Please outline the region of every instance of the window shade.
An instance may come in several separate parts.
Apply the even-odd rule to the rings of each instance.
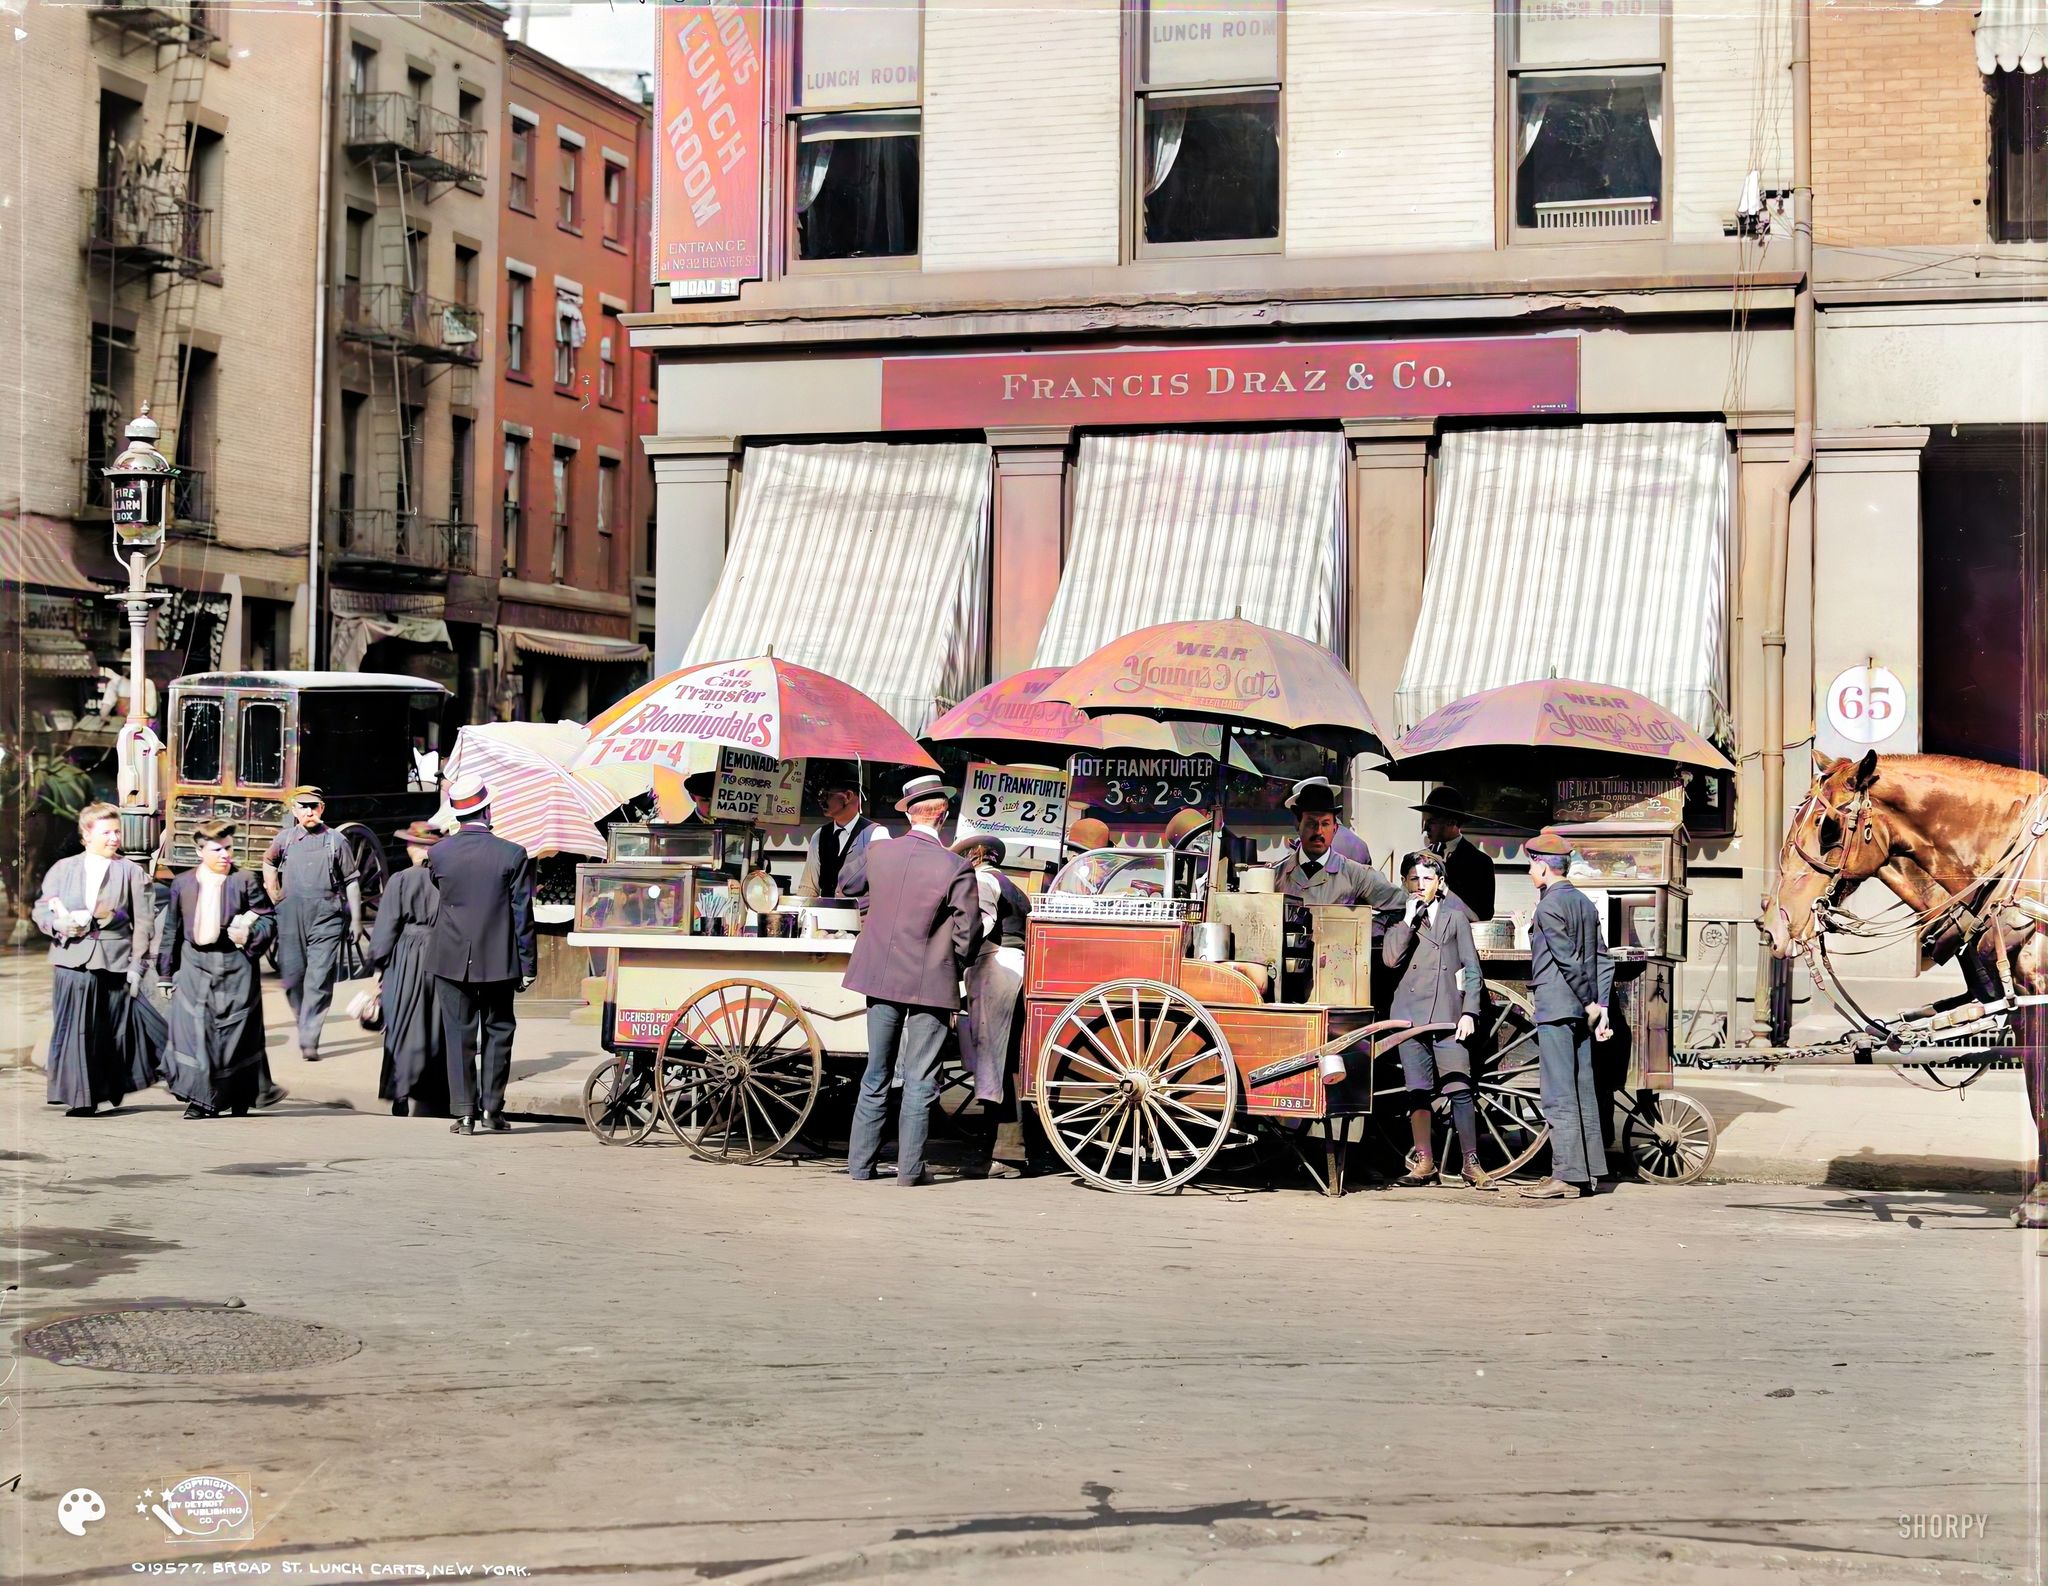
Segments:
[[[2000,70],[2033,73],[2040,71],[2048,51],[2048,0],[1982,0],[1976,35],[1976,53],[1979,70],[1987,76]]]
[[[986,680],[987,586],[991,460],[985,445],[864,443],[749,447],[745,452],[738,508],[725,568],[684,664],[760,655],[764,650],[850,683],[871,696],[914,734]]]
[[[1551,676],[1629,687],[1664,705],[1711,739],[1727,743],[1726,668],[1731,469],[1725,429],[1713,423],[1616,423],[1568,428],[1499,429],[1448,433],[1442,441],[1436,509],[1420,616],[1395,700],[1402,731],[1446,704],[1484,689]]]
[[[1248,434],[1165,434],[1083,437],[1077,457],[1073,526],[1067,563],[1036,654],[1035,665],[1071,665],[1122,634],[1160,622],[1233,616],[1282,629],[1343,652],[1346,581],[1345,439],[1336,432],[1291,431]]]

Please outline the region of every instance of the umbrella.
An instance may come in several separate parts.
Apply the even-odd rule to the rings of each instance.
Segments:
[[[776,760],[805,759],[867,760],[936,770],[936,763],[881,706],[853,686],[792,662],[765,656],[692,665],[643,685],[592,720],[574,769],[604,775],[613,768],[632,768],[639,789],[651,786],[653,768],[688,769],[695,747],[733,748]]]
[[[1130,714],[1089,717],[1065,703],[1042,696],[1064,668],[1031,668],[984,687],[934,721],[924,734],[927,743],[958,744],[972,752],[1012,763],[1046,763],[1049,749],[1060,762],[1077,753],[1124,751],[1214,757],[1221,752],[1221,729],[1190,722],[1166,722]],[[1258,768],[1234,741],[1231,764],[1256,775]]]
[[[497,723],[462,727],[445,772],[444,787],[460,774],[479,774],[491,792],[491,823],[494,833],[524,847],[530,854],[571,853],[602,859],[608,846],[594,823],[616,809],[623,800],[614,789],[567,766],[583,742],[582,728],[573,723]],[[436,823],[452,824],[454,816],[444,803]]]
[[[1292,634],[1237,619],[1174,622],[1141,629],[1111,642],[1070,668],[1043,691],[1046,698],[1070,704],[1088,716],[1137,712],[1161,720],[1204,721],[1301,737],[1347,754],[1388,753],[1373,714],[1342,662],[1328,649]]]
[[[1482,760],[1498,767],[1507,757],[1501,751],[1532,751],[1543,764],[1523,771],[1548,770],[1554,761],[1567,774],[1586,774],[1585,754],[1657,761],[1727,773],[1735,769],[1724,754],[1674,714],[1640,694],[1617,686],[1554,678],[1522,682],[1488,690],[1455,701],[1426,717],[1398,741],[1390,774],[1405,779],[1455,778]]]

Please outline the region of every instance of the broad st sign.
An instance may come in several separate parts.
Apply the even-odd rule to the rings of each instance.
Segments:
[[[655,283],[670,283],[677,296],[736,296],[740,281],[762,275],[762,198],[765,70],[762,7],[753,0],[736,0],[730,4],[661,4],[656,75],[656,154],[653,185],[653,260]]]
[[[1525,414],[1571,414],[1579,407],[1579,339],[1570,334],[1435,340],[1277,344],[1005,353],[883,359],[882,427],[887,430],[1050,424],[1083,425],[1231,423]]]

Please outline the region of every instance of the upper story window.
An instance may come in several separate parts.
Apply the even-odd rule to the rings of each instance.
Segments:
[[[1989,204],[1992,238],[1998,241],[2048,241],[2048,73],[2001,69],[1985,79],[1991,98],[1991,152]]]
[[[558,226],[572,230],[581,229],[582,214],[579,178],[582,148],[565,140],[558,143],[558,203],[557,218]]]
[[[1507,19],[1513,146],[1509,151],[1515,228],[1562,241],[1568,234],[1659,231],[1665,214],[1666,10],[1660,0],[1520,0]]]
[[[514,271],[508,273],[506,364],[508,372],[524,377],[527,372],[527,336],[530,308],[531,281],[524,274]]]
[[[1140,252],[1260,250],[1279,246],[1281,203],[1282,0],[1146,0],[1138,13],[1143,29],[1137,48],[1136,159],[1136,232]]]
[[[921,8],[916,0],[825,0],[802,6],[798,20],[792,119],[794,258],[805,261],[915,256],[919,248],[921,129]]]
[[[536,123],[515,113],[512,119],[508,159],[507,202],[511,207],[530,214],[535,212],[532,185],[535,157]]]
[[[350,94],[359,96],[368,94],[374,90],[376,50],[366,44],[354,43],[350,46],[348,90]]]
[[[625,215],[626,167],[609,158],[604,161],[603,210],[603,238],[606,242],[618,244],[623,242],[625,231]]]

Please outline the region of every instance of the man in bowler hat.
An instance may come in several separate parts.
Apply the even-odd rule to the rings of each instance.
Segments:
[[[1596,905],[1567,880],[1573,845],[1553,828],[1547,828],[1523,845],[1540,898],[1530,920],[1531,986],[1539,1054],[1541,1107],[1551,1130],[1552,1174],[1524,1193],[1531,1198],[1551,1199],[1593,1194],[1607,1169],[1592,1046],[1610,1035],[1607,1006],[1613,983],[1613,963],[1602,938]]]
[[[1422,831],[1428,850],[1444,860],[1444,876],[1447,887],[1476,922],[1493,919],[1495,902],[1495,868],[1492,859],[1462,834],[1467,818],[1462,794],[1452,786],[1440,785],[1432,789],[1422,804],[1414,807],[1422,817]]]
[[[844,976],[844,986],[867,997],[869,1057],[860,1087],[849,1143],[848,1174],[855,1181],[873,1180],[893,1075],[900,1055],[903,1081],[898,1129],[897,1182],[906,1186],[928,1182],[923,1159],[938,1062],[952,1016],[959,1011],[961,974],[975,956],[981,937],[980,899],[972,865],[948,848],[939,833],[956,792],[933,774],[908,781],[895,807],[911,824],[907,837],[870,847],[863,925]]]
[[[502,1113],[516,1025],[514,994],[531,986],[537,971],[530,858],[521,846],[493,835],[488,822],[491,793],[479,777],[462,776],[449,786],[446,799],[461,826],[432,848],[425,863],[439,894],[438,911],[426,952],[426,968],[434,977],[449,1071],[450,1109],[457,1115],[450,1132],[474,1135],[480,1111],[485,1129],[501,1133],[509,1127]]]

